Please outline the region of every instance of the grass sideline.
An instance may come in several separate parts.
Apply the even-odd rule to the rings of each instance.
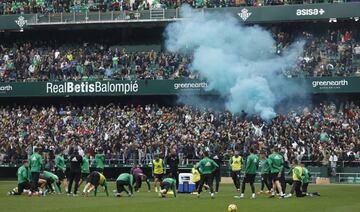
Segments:
[[[201,198],[197,199],[195,195],[187,194],[179,194],[177,198],[159,198],[155,192],[148,192],[144,190],[136,194],[131,198],[125,197],[117,198],[112,195],[112,190],[116,189],[113,182],[110,183],[110,197],[106,197],[105,192],[101,191],[96,198],[91,195],[88,197],[69,197],[63,194],[57,195],[49,195],[45,197],[7,196],[7,192],[16,186],[16,181],[0,181],[0,197],[1,211],[7,212],[54,211],[98,212],[115,211],[140,212],[226,212],[229,204],[236,204],[239,212],[251,212],[255,211],[278,212],[298,212],[309,212],[314,211],[318,212],[322,211],[327,212],[356,212],[360,211],[360,186],[356,185],[351,186],[347,185],[309,185],[309,191],[317,191],[321,193],[321,197],[309,198],[311,197],[284,199],[269,199],[267,195],[257,195],[257,199],[250,200],[249,185],[245,194],[245,199],[234,199],[233,195],[238,195],[235,191],[233,186],[229,184],[224,184],[220,185],[220,192],[216,195],[215,199],[210,199],[209,193],[202,193]]]

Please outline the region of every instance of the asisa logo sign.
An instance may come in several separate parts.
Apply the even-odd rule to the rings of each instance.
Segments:
[[[299,16],[316,16],[320,15],[320,16],[324,14],[325,12],[325,10],[321,8],[319,9],[297,9],[296,11],[296,15]]]

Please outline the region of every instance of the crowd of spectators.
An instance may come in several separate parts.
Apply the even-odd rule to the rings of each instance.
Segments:
[[[198,79],[200,75],[189,67],[193,57],[162,51],[131,52],[123,48],[108,44],[86,43],[68,43],[55,46],[42,41],[40,42],[25,42],[0,45],[0,81],[18,81],[22,82],[31,81],[89,80],[103,80],[112,79],[119,80],[142,79]],[[360,76],[360,44],[359,35],[354,36],[352,31],[339,29],[326,31],[322,34],[316,34],[304,30],[299,36],[292,32],[277,31],[272,29],[275,42],[273,53],[281,55],[294,40],[294,36],[306,40],[303,53],[298,59],[298,65],[282,70],[284,75],[288,77],[348,76]]]
[[[301,35],[295,35],[301,39],[305,39],[304,51],[298,61],[298,65],[293,68],[284,70],[284,74],[289,77],[311,77],[334,76],[360,76],[360,43],[357,33],[356,35],[350,30],[346,29],[344,30],[338,29],[336,30],[327,30],[322,34],[306,31],[301,32]],[[294,36],[291,32],[278,32],[274,31],[273,36],[276,41],[276,51],[280,55],[290,42]]]
[[[286,159],[295,158],[300,161],[309,161],[314,165],[329,165],[330,156],[336,155],[338,161],[355,161],[360,159],[360,106],[353,103],[345,103],[337,106],[331,103],[324,103],[313,108],[299,107],[286,114],[279,115],[270,122],[266,122],[257,117],[250,117],[243,113],[235,115],[225,111],[216,111],[211,109],[197,108],[190,106],[177,106],[165,107],[153,105],[136,106],[132,105],[122,106],[115,104],[110,104],[106,106],[93,105],[89,106],[54,106],[48,107],[32,106],[4,106],[0,108],[0,163],[7,164],[15,164],[29,156],[33,146],[41,147],[46,160],[53,161],[56,150],[64,150],[67,155],[70,147],[76,145],[84,152],[88,152],[93,157],[97,149],[102,149],[105,153],[108,164],[134,163],[148,164],[156,153],[165,158],[170,149],[176,148],[182,164],[191,163],[199,158],[203,151],[220,154],[227,160],[236,149],[244,155],[248,154],[249,147],[254,146],[259,150],[269,150],[275,146],[279,146]]]
[[[74,44],[57,48],[48,48],[45,46],[35,47],[30,43],[24,43],[20,45],[15,45],[11,48],[0,47],[0,77],[1,81],[45,81],[49,80],[53,81],[62,80],[99,80],[116,79],[120,80],[141,79],[170,79],[187,78],[194,79],[198,77],[196,73],[190,73],[188,67],[190,58],[184,56],[162,52],[148,51],[150,52],[127,52],[125,48],[121,49],[106,47],[99,44],[88,44],[80,45]]]
[[[249,6],[274,5],[295,4],[324,3],[322,2],[333,3],[333,0],[2,0],[0,3],[0,14],[37,13],[52,13],[75,12],[102,11],[102,12],[111,11],[128,11],[147,10],[151,8],[156,8],[171,9],[180,7],[183,4],[187,4],[193,7],[198,8],[228,7]],[[340,2],[348,2],[346,0],[342,1]]]

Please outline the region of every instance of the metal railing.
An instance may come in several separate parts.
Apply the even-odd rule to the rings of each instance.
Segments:
[[[360,173],[337,173],[336,175],[338,179],[339,184],[340,183],[359,184],[360,184]]]
[[[107,158],[105,161],[106,166],[107,165],[116,165],[114,164],[120,165],[135,164],[148,165],[154,158],[154,154],[149,154],[143,155],[140,160],[137,154],[131,155],[127,157],[126,158],[124,154],[118,154],[120,155],[115,155],[111,158]],[[194,165],[201,160],[199,159],[190,159],[186,158],[184,154],[179,154],[180,163],[178,164],[181,166],[185,166]],[[354,161],[339,161],[337,162],[337,166],[341,168],[346,167],[359,167],[360,165],[360,161],[356,160]],[[11,160],[7,159],[0,160],[0,166],[3,165],[16,165],[21,164],[22,159],[23,160],[27,158],[19,158],[15,160]],[[320,161],[319,161],[302,160],[301,163],[307,166],[325,166],[329,167],[330,164],[326,165],[325,165]],[[223,160],[223,165],[227,165],[229,162],[229,160]]]
[[[47,2],[41,7],[42,9],[38,10],[37,5],[14,8],[11,2],[5,3],[7,2],[2,3],[0,0],[0,15],[19,14],[33,14],[40,13],[38,14],[47,13],[60,13],[60,11],[66,11],[70,12],[74,11],[81,12],[91,11],[96,11],[109,12],[115,10],[122,10],[121,6],[116,7],[106,4],[84,4],[80,5],[76,4],[69,7],[57,7],[51,2]],[[248,4],[243,0],[237,2],[226,1],[225,4],[218,2],[208,2],[209,4],[196,5],[197,8],[213,8],[224,7],[228,8],[235,7],[241,7],[246,6],[250,7],[267,6],[275,6],[288,5],[297,4],[295,5],[304,4],[311,4],[334,3],[346,3],[357,2],[360,0],[296,0],[276,1],[260,0],[255,4],[250,3]],[[162,8],[167,9],[169,6],[167,3],[154,6],[150,9]],[[170,9],[171,8],[178,8],[182,5],[170,5]],[[132,12],[132,9],[127,10]]]
[[[107,23],[113,23],[136,22],[140,22],[163,21],[172,21],[180,19],[178,9],[150,9],[152,10],[136,11],[120,11],[100,12],[102,11],[94,12],[82,12],[60,13],[36,14],[34,19],[28,21],[28,26],[48,25],[71,24],[80,24]]]

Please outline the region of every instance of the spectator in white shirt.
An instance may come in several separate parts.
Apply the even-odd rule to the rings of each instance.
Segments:
[[[333,152],[330,157],[329,159],[332,172],[332,175],[335,176],[336,174],[336,169],[338,158],[334,152]]]

